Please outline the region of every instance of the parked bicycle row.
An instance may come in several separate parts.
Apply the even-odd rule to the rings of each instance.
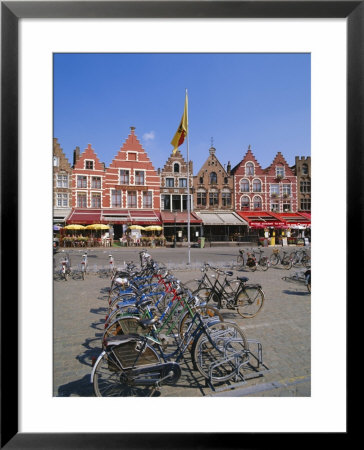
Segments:
[[[243,317],[252,318],[259,312],[264,302],[264,293],[260,285],[247,283],[247,276],[231,280],[232,272],[222,270],[205,263],[202,268],[202,278],[182,284],[165,266],[157,264],[145,249],[140,254],[140,267],[128,261],[122,269],[113,269],[103,333],[101,340],[102,352],[94,363],[91,378],[96,396],[150,396],[161,391],[162,386],[176,384],[181,376],[181,364],[187,352],[190,353],[194,369],[200,373],[213,389],[216,383],[245,381],[248,377],[260,375],[267,369],[262,360],[262,350],[260,342],[247,339],[242,329],[233,321],[225,321],[220,311],[224,308],[234,309]],[[256,354],[251,348],[257,345]]]
[[[248,249],[250,250],[239,249],[239,254],[237,257],[237,267],[239,271],[245,268],[251,271],[255,271],[258,267],[265,272],[270,267],[281,267],[287,270],[293,267],[309,267],[311,263],[311,258],[309,253],[305,248],[301,248],[294,250],[289,253],[285,250],[278,248],[274,248],[272,253],[269,257],[266,255],[264,250],[259,248],[260,249]]]

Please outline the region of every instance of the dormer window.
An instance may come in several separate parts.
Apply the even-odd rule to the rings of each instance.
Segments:
[[[86,160],[85,163],[85,169],[89,170],[93,170],[94,168],[94,161],[92,160]]]
[[[215,172],[211,172],[210,175],[210,184],[217,184],[217,174]]]
[[[254,164],[250,162],[249,161],[246,165],[245,170],[246,175],[254,175]]]
[[[284,178],[284,167],[282,166],[277,166],[276,169],[276,177],[279,178]]]

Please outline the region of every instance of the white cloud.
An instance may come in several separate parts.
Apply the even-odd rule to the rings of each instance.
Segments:
[[[154,131],[150,131],[152,132],[146,133],[143,135],[143,140],[145,141],[149,141],[154,140],[155,136],[155,135]]]

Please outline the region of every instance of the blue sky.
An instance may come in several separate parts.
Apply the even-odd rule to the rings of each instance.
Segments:
[[[212,138],[218,159],[223,165],[230,161],[233,167],[242,159],[249,145],[263,169],[269,165],[278,151],[282,153],[289,164],[293,166],[295,156],[310,156],[311,111],[310,54],[54,54],[54,134],[72,165],[73,151],[77,145],[83,151],[90,142],[101,160],[108,166],[130,133],[130,126],[136,126],[135,132],[156,168],[163,167],[172,150],[171,141],[182,117],[186,88],[189,96],[189,154],[196,174],[208,156]],[[186,158],[186,143],[179,148]]]

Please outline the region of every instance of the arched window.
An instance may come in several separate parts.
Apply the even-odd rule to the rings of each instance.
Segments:
[[[262,191],[261,182],[262,181],[258,180],[259,179],[253,181],[253,192],[260,192]]]
[[[262,202],[261,197],[257,196],[254,196],[253,201],[253,208],[256,210],[261,210],[262,208]]]
[[[248,196],[242,196],[241,199],[241,208],[242,210],[246,210],[250,208],[250,200]]]
[[[249,161],[246,165],[245,170],[245,174],[248,175],[254,175],[254,164],[250,162]]]
[[[305,162],[303,165],[302,163],[302,170],[301,170],[303,175],[307,175],[308,173],[308,166]]]
[[[175,173],[179,173],[180,171],[180,167],[179,163],[174,163],[173,168],[173,172]]]
[[[240,192],[249,192],[249,181],[245,179],[242,179],[240,183]]]
[[[217,174],[215,172],[211,172],[210,175],[210,184],[217,184]]]

